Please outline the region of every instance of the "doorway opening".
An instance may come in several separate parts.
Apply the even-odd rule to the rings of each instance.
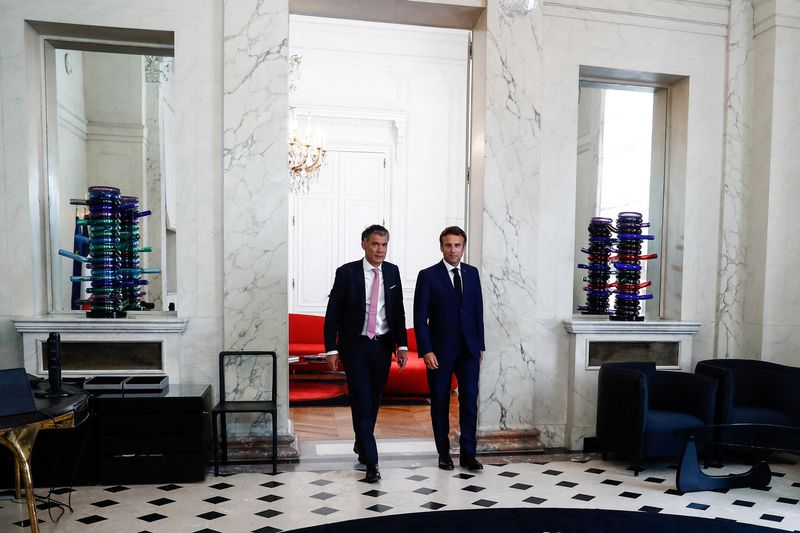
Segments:
[[[413,294],[418,272],[442,259],[437,236],[446,225],[467,225],[469,139],[470,51],[471,31],[465,30],[292,15],[289,22],[289,56],[300,65],[288,100],[301,127],[328,151],[326,164],[308,191],[289,195],[289,260],[288,293],[290,358],[289,415],[299,441],[349,441],[352,447],[353,433],[343,373],[328,370],[323,358],[322,322],[337,266],[361,258],[360,233],[366,226],[376,223],[387,227],[391,235],[387,260],[400,267],[409,343],[413,344]],[[425,369],[412,344],[409,348],[411,364],[399,373],[394,362],[375,431],[377,439],[421,438],[432,441]],[[457,421],[457,398],[453,396],[451,412]]]

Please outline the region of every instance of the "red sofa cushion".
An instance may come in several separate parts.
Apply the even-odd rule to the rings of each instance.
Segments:
[[[289,338],[289,355],[293,356],[302,355],[313,355],[325,352],[323,328],[324,324],[324,317],[311,315],[297,314],[289,314],[288,318]]]

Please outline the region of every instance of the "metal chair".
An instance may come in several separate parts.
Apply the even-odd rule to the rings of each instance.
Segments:
[[[221,417],[223,464],[229,464],[227,453],[227,438],[226,415],[231,414],[254,413],[264,413],[270,415],[272,423],[272,459],[273,473],[277,473],[277,360],[275,351],[224,351],[219,353],[219,372],[220,400],[212,410],[212,441],[214,461],[214,472],[215,476],[219,475],[217,418]],[[271,398],[267,400],[227,400],[225,385],[225,360],[229,357],[263,357],[265,356],[272,357],[272,373]],[[236,463],[261,463],[261,460],[243,460]]]

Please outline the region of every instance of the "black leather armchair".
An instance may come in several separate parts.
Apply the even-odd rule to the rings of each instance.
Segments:
[[[701,361],[697,364],[695,371],[699,374],[713,377],[719,380],[716,423],[722,424],[745,423],[754,423],[793,426],[800,426],[800,368],[793,367],[765,361],[745,359],[713,359]]]
[[[700,427],[713,423],[717,393],[717,380],[706,376],[680,372],[656,370],[655,363],[605,363],[600,367],[597,406],[597,444],[605,460],[609,452],[636,460],[637,464],[644,458],[675,456],[683,452],[685,442],[673,434],[677,429]]]

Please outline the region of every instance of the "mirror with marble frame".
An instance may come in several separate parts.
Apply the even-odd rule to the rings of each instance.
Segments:
[[[142,268],[160,269],[160,273],[143,276],[148,281],[142,301],[153,304],[153,311],[173,311],[177,303],[177,293],[175,252],[177,235],[176,199],[174,167],[175,128],[173,102],[176,97],[171,80],[174,54],[171,42],[139,43],[130,41],[133,30],[122,30],[116,39],[43,37],[44,62],[45,138],[47,165],[47,213],[50,311],[56,313],[80,310],[74,299],[87,297],[86,284],[76,289],[70,279],[77,262],[58,255],[58,249],[74,251],[76,220],[83,215],[85,207],[70,204],[71,199],[84,198],[88,187],[98,185],[118,187],[122,194],[139,197],[139,211],[150,210],[151,215],[140,218],[140,246],[150,247],[153,251],[140,254]]]

